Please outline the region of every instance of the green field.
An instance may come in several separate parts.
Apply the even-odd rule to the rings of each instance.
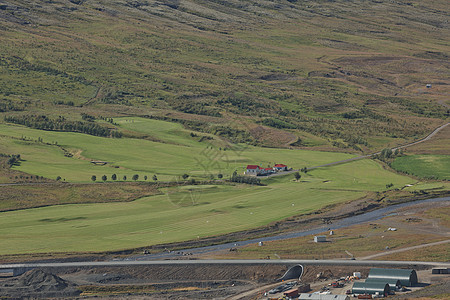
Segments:
[[[0,228],[0,239],[9,242],[0,246],[0,254],[78,251],[102,251],[124,249],[193,239],[257,227],[295,215],[308,213],[330,204],[352,200],[365,196],[368,192],[385,190],[386,184],[394,183],[393,188],[400,188],[416,180],[389,172],[372,160],[360,160],[327,168],[319,168],[302,175],[299,182],[293,181],[293,175],[275,177],[264,180],[267,186],[231,185],[216,184],[160,188],[163,194],[142,198],[133,202],[82,204],[69,204],[21,210],[1,213]],[[115,120],[123,130],[144,134],[161,142],[139,139],[126,138],[118,139],[95,137],[87,134],[44,131],[9,125],[0,125],[1,135],[0,153],[20,153],[23,160],[15,169],[32,174],[51,178],[62,176],[66,181],[88,182],[93,174],[98,175],[125,174],[130,178],[132,174],[158,174],[159,180],[169,180],[186,173],[197,178],[208,178],[207,171],[216,174],[221,171],[227,178],[235,169],[242,173],[246,164],[270,164],[281,162],[296,168],[318,165],[351,157],[347,154],[313,151],[250,147],[244,147],[242,152],[236,153],[232,150],[236,145],[228,144],[229,150],[225,151],[208,142],[200,142],[200,136],[191,137],[190,132],[179,125],[162,121],[137,118],[119,118]],[[91,159],[109,161],[107,166],[95,166],[90,163]],[[220,156],[204,155],[205,149]],[[67,158],[62,149],[75,155]],[[218,137],[213,136],[213,142],[219,142]]]
[[[89,182],[92,175],[96,175],[98,179],[104,174],[109,177],[115,173],[121,178],[125,175],[129,178],[134,174],[139,174],[141,178],[145,175],[157,174],[159,180],[168,180],[186,173],[198,178],[206,178],[210,174],[216,175],[220,173],[230,175],[235,169],[241,174],[247,164],[271,165],[275,163],[284,163],[291,167],[300,169],[305,166],[313,166],[353,157],[348,154],[314,151],[262,148],[244,145],[232,145],[232,149],[225,151],[206,142],[199,142],[199,137],[191,137],[180,125],[163,121],[133,118],[134,123],[119,119],[118,123],[126,129],[132,129],[145,133],[151,133],[154,137],[167,143],[156,142],[142,139],[131,139],[127,138],[117,139],[105,138],[76,133],[41,131],[18,126],[0,124],[1,140],[0,153],[20,154],[24,160],[21,165],[14,168],[30,174],[55,179],[58,175],[70,182]],[[91,165],[90,160],[97,160],[111,162],[105,166]],[[73,153],[74,157],[65,157],[61,147]],[[41,137],[44,143],[36,142]]]
[[[164,189],[165,195],[151,196],[129,203],[67,205],[30,209],[3,213],[0,222],[0,239],[8,242],[1,247],[0,254],[78,251],[102,251],[123,249],[192,239],[252,228],[295,215],[311,212],[329,204],[351,200],[364,196],[367,190],[383,190],[386,182],[394,182],[397,188],[414,180],[387,172],[373,161],[366,160],[322,170],[312,171],[298,182],[293,181],[291,176],[271,179],[268,186],[227,186],[219,185],[179,187]],[[354,178],[353,169],[364,169],[365,174],[371,174],[372,178],[369,183]]]
[[[401,1],[367,1],[362,4],[347,0],[325,1],[203,1],[199,0],[167,1],[39,1],[10,0],[0,11],[0,182],[51,183],[57,178],[79,186],[49,192],[40,184],[0,187],[4,210],[17,210],[0,213],[0,254],[115,250],[192,239],[256,227],[299,214],[310,212],[329,204],[353,200],[390,189],[398,189],[414,184],[400,192],[406,195],[425,189],[448,190],[448,183],[424,182],[388,171],[374,160],[363,160],[310,171],[297,182],[290,176],[263,179],[264,186],[232,185],[224,181],[210,181],[210,185],[172,186],[185,174],[196,180],[227,179],[235,172],[242,174],[247,163],[266,167],[281,162],[296,170],[342,160],[421,138],[448,120],[448,51],[447,0],[424,1],[406,5]],[[436,155],[401,157],[394,162],[394,168],[422,177],[449,178],[449,157]],[[152,182],[155,174],[159,183],[132,193],[119,181],[131,181],[134,174],[139,176],[138,181]],[[104,174],[109,182],[115,173],[118,187],[101,183]],[[11,167],[8,155],[20,154],[21,161]],[[445,136],[436,146],[445,154]],[[43,128],[76,132],[44,131],[31,128]],[[108,162],[104,166],[91,164],[92,160]],[[89,184],[94,174],[98,183]]]
[[[446,180],[450,180],[450,156],[446,155],[409,155],[397,158],[396,158],[392,164],[393,168],[402,172],[413,175],[423,178]]]

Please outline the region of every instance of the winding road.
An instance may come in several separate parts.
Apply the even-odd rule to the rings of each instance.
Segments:
[[[441,198],[437,198],[403,203],[381,208],[379,209],[362,214],[349,217],[336,221],[332,224],[324,224],[313,229],[290,232],[278,235],[242,241],[222,244],[211,246],[201,247],[154,254],[138,255],[128,259],[140,261],[151,260],[172,259],[181,257],[192,254],[202,254],[217,251],[228,250],[232,248],[240,247],[261,242],[275,241],[306,236],[319,234],[329,230],[334,230],[354,225],[375,221],[390,215],[396,214],[397,210],[416,205],[433,202],[447,202],[450,206],[450,197],[445,197]]]

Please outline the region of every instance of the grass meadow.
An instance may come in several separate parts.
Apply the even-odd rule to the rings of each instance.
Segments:
[[[446,155],[407,155],[395,159],[392,165],[393,168],[402,172],[413,175],[423,178],[428,178],[444,180],[450,180],[450,156]]]
[[[297,214],[307,213],[329,204],[365,196],[363,192],[351,191],[320,191],[300,183],[287,183],[271,187],[227,186],[210,186],[205,188],[165,190],[167,194],[143,198],[129,203],[122,203],[63,205],[8,212],[4,212],[0,221],[0,239],[7,242],[0,249],[1,254],[61,252],[107,251],[138,247],[155,244],[187,240],[257,227]]]
[[[379,164],[371,160],[360,160],[349,163],[310,171],[297,182],[292,174],[264,179],[266,186],[234,185],[213,184],[160,188],[162,194],[146,197],[130,202],[67,204],[5,212],[1,213],[0,226],[0,240],[7,241],[0,248],[0,254],[107,251],[140,247],[156,244],[182,241],[253,228],[296,215],[308,213],[330,204],[349,201],[363,197],[369,192],[385,190],[387,184],[393,183],[392,189],[415,183],[416,180],[387,171]],[[60,176],[67,181],[81,183],[90,181],[91,175],[101,176],[116,173],[119,177],[125,173],[130,181],[132,174],[148,175],[157,174],[160,181],[176,178],[185,172],[196,178],[208,178],[205,171],[215,174],[222,172],[226,177],[236,170],[241,173],[246,164],[261,164],[284,163],[295,168],[318,165],[352,157],[348,154],[313,151],[250,147],[239,153],[230,150],[224,151],[208,142],[200,142],[200,135],[191,137],[190,132],[179,125],[162,121],[137,118],[119,118],[115,120],[123,130],[144,134],[154,140],[128,138],[116,139],[96,137],[84,134],[76,133],[41,131],[17,126],[0,124],[0,153],[20,153],[23,160],[15,169],[31,174],[53,178]],[[94,166],[89,160],[99,160],[111,162],[105,166]],[[63,155],[70,152],[74,156],[68,157]]]
[[[30,174],[55,179],[58,175],[70,182],[89,182],[92,175],[96,175],[98,179],[104,174],[110,178],[112,174],[117,174],[120,180],[125,174],[130,179],[133,174],[139,174],[141,179],[147,174],[150,178],[153,174],[157,174],[159,180],[168,180],[186,173],[194,177],[201,178],[211,174],[215,175],[219,173],[230,175],[235,169],[239,173],[244,173],[246,164],[259,164],[263,166],[276,163],[283,163],[299,169],[305,166],[313,166],[353,157],[349,154],[327,152],[265,148],[241,145],[238,151],[220,149],[207,142],[199,142],[199,137],[190,137],[187,130],[183,130],[180,125],[162,121],[141,119],[133,123],[118,119],[119,124],[125,124],[123,128],[139,130],[143,133],[150,131],[155,139],[166,141],[162,143],[141,139],[133,139],[129,138],[115,139],[98,137],[77,133],[43,131],[17,126],[0,124],[1,139],[0,152],[15,154],[19,153],[24,160],[16,169]],[[91,160],[108,161],[109,165],[101,166],[90,164]],[[73,154],[73,157],[65,157],[63,149]],[[43,143],[36,141],[42,137]]]

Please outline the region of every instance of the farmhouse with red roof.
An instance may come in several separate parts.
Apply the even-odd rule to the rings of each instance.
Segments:
[[[247,166],[246,170],[247,169],[245,174],[248,175],[255,175],[255,176],[260,174],[261,170],[261,168],[257,165],[247,165]]]
[[[287,165],[281,164],[275,164],[273,168],[274,171],[287,171],[288,169]]]
[[[270,167],[266,168],[261,168],[260,166],[256,165],[247,165],[245,175],[255,175],[253,176],[267,175],[271,174],[275,172],[285,171],[289,170],[287,166],[283,164],[275,164],[275,166],[271,168]]]

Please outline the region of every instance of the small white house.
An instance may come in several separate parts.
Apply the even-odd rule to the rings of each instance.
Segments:
[[[275,164],[273,168],[274,171],[287,171],[288,169],[287,165],[281,164]]]
[[[322,235],[320,236],[314,236],[314,242],[318,243],[319,242],[326,242],[326,236]]]

